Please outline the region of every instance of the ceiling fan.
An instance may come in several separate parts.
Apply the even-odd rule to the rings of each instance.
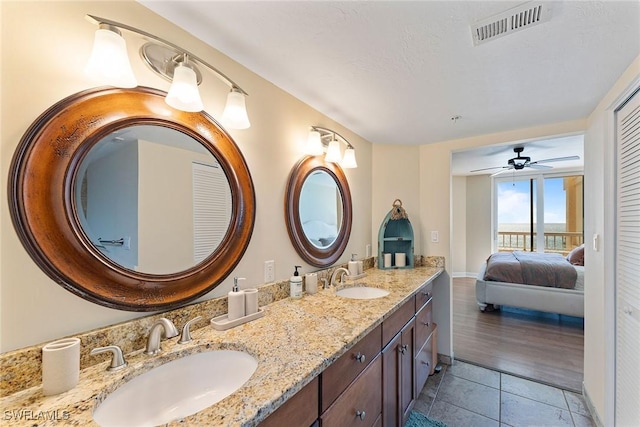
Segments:
[[[532,162],[530,157],[526,156],[521,156],[521,154],[524,150],[524,147],[515,147],[513,150],[517,156],[513,158],[509,159],[506,166],[500,166],[478,169],[469,172],[476,172],[495,169],[503,169],[491,175],[492,177],[512,170],[521,170],[525,168],[529,168],[541,170],[544,169],[551,169],[552,167],[540,163],[548,163],[560,161],[577,160],[581,157],[577,156],[570,156],[545,159]]]

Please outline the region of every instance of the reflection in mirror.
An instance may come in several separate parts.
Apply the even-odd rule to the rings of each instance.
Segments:
[[[103,255],[124,268],[148,274],[171,274],[189,269],[209,256],[218,248],[230,226],[232,208],[230,185],[216,158],[199,142],[179,131],[162,126],[134,125],[110,133],[91,148],[80,164],[75,183],[75,200],[79,221],[87,238]]]
[[[346,248],[350,235],[352,220],[352,208],[350,191],[346,177],[340,167],[333,163],[326,163],[322,156],[305,156],[293,168],[289,177],[285,199],[285,216],[288,234],[295,249],[304,260],[313,266],[322,267],[331,265],[338,261]]]
[[[304,235],[315,247],[326,248],[333,244],[337,237],[342,223],[343,212],[341,195],[336,182],[326,171],[316,170],[305,179],[300,193],[299,206],[299,215]]]

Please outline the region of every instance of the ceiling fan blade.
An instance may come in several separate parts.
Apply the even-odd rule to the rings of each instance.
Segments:
[[[505,170],[499,171],[490,175],[490,177],[494,177],[496,176],[504,173],[514,169],[510,167],[508,168],[503,169]]]
[[[532,167],[530,168],[541,170],[550,169],[553,167],[545,165],[540,165],[533,163],[529,164],[528,163],[527,167]]]
[[[561,157],[540,160],[533,162],[529,163],[532,164],[536,164],[554,162],[559,161],[578,160],[581,158],[578,156],[569,156],[565,157]]]
[[[484,168],[481,169],[471,170],[470,173],[475,172],[483,171],[488,170],[496,169],[501,168],[507,168],[507,166],[498,166],[494,167]]]

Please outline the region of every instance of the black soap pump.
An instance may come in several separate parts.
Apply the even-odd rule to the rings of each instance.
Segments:
[[[294,266],[295,268],[294,275],[291,277],[289,282],[290,286],[290,297],[298,299],[302,297],[302,278],[303,277],[299,276],[298,268],[301,268],[301,266]]]

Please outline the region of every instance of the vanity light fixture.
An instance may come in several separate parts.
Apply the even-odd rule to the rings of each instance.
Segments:
[[[197,87],[202,81],[201,67],[211,70],[216,76],[230,87],[224,112],[221,121],[225,126],[235,129],[247,129],[250,125],[245,104],[245,98],[248,94],[224,74],[211,65],[191,53],[168,41],[131,26],[91,15],[86,15],[88,20],[99,27],[96,32],[93,50],[85,72],[102,83],[117,87],[128,88],[137,86],[137,81],[131,69],[124,39],[120,30],[125,30],[136,34],[149,41],[140,47],[140,54],[145,63],[156,73],[172,83],[166,98],[167,104],[181,111],[194,112],[202,111],[204,107]]]
[[[330,129],[317,126],[312,126],[310,130],[305,153],[309,155],[321,155],[324,151],[324,146],[328,147],[325,157],[326,162],[338,163],[343,169],[352,168],[357,168],[357,164],[356,160],[354,147],[343,137],[338,133]],[[344,153],[344,158],[341,153],[340,148],[340,142],[347,146]]]

